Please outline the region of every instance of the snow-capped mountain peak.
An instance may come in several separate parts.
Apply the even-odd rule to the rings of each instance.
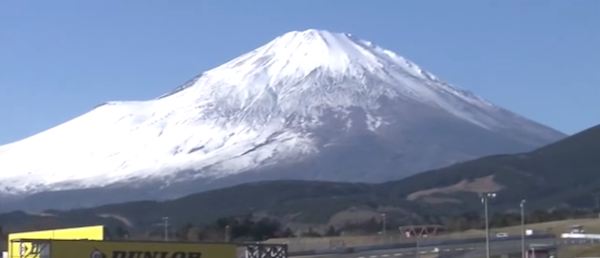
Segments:
[[[205,73],[205,75],[219,77],[226,72],[231,82],[246,82],[249,76],[254,76],[258,73],[263,73],[270,78],[270,83],[289,77],[305,77],[317,69],[334,74],[359,75],[364,72],[381,70],[388,68],[401,68],[414,77],[423,79],[436,80],[434,76],[424,71],[415,64],[392,52],[381,48],[369,42],[357,39],[347,33],[337,33],[321,30],[310,29],[303,31],[293,31],[280,36],[268,43],[225,64]],[[233,78],[231,72],[236,72]]]
[[[258,117],[265,118],[261,114],[312,115],[323,107],[335,107],[344,108],[355,106],[371,110],[379,108],[379,100],[382,96],[394,98],[400,97],[432,106],[461,117],[479,125],[488,127],[500,125],[491,119],[471,117],[474,114],[463,111],[473,105],[484,109],[495,108],[494,105],[472,94],[442,82],[410,61],[390,51],[363,40],[358,39],[348,34],[310,29],[311,30],[289,32],[254,50],[206,72],[175,91],[162,97],[177,95],[172,98],[174,102],[183,103],[195,102],[200,103],[219,102],[219,109],[233,111],[258,112]],[[245,115],[246,118],[257,117],[253,115]],[[233,115],[240,112],[228,112]]]
[[[238,58],[222,67],[228,69],[250,64],[251,66],[263,69],[268,67],[267,73],[274,78],[293,76],[306,76],[315,69],[322,69],[334,73],[351,73],[357,69],[376,70],[385,66],[380,57],[371,51],[370,47],[364,45],[359,41],[353,39],[346,34],[315,30],[289,32],[281,36],[252,52]]]
[[[171,185],[181,182],[206,182],[239,176],[275,166],[281,179],[299,178],[353,181],[373,181],[401,177],[393,171],[400,171],[405,175],[488,154],[524,150],[554,141],[564,135],[498,107],[468,92],[445,83],[399,55],[349,34],[312,30],[289,32],[254,50],[200,75],[169,93],[153,100],[133,102],[108,102],[77,118],[25,139],[0,147],[0,192],[27,194],[51,190],[91,188],[124,183],[143,184],[149,182]],[[357,135],[366,136],[366,140],[351,148],[372,150],[373,154],[349,157],[341,146],[354,140]],[[287,173],[286,164],[293,168],[301,164],[312,164],[301,172]],[[363,161],[347,168],[341,169],[338,155],[344,160]],[[340,171],[356,170],[357,178],[350,178]],[[317,176],[307,176],[320,169],[325,170]],[[376,172],[372,166],[387,166]],[[456,143],[464,138],[470,144]],[[361,164],[373,164],[365,169]]]

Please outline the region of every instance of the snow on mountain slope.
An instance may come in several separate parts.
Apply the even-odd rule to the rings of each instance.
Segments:
[[[108,102],[77,118],[26,139],[0,147],[0,191],[12,194],[28,194],[51,190],[74,189],[105,186],[121,182],[137,182],[158,179],[168,184],[192,180],[222,178],[280,163],[305,159],[319,154],[329,138],[334,139],[339,135],[324,137],[317,135],[320,128],[337,128],[341,125],[326,118],[331,111],[343,124],[344,130],[351,131],[361,123],[368,124],[367,131],[385,138],[384,127],[400,123],[390,114],[400,112],[431,114],[470,125],[481,130],[524,142],[524,146],[536,147],[565,137],[560,133],[502,109],[474,95],[443,82],[414,64],[390,51],[350,35],[317,30],[288,32],[263,46],[202,74],[170,93],[153,100],[137,102]],[[363,119],[355,114],[357,109],[364,113]]]

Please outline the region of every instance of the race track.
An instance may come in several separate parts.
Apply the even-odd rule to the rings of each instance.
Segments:
[[[459,257],[472,257],[485,256],[485,243],[464,243],[464,244],[440,246],[431,246],[416,248],[392,249],[340,254],[334,254],[311,256],[294,256],[298,258],[305,257],[318,258],[387,258],[410,257],[419,257],[423,258],[436,257],[444,258]],[[583,245],[600,244],[598,240],[595,241],[583,239],[561,239],[550,238],[546,239],[527,240],[525,244],[554,244],[558,246],[575,245]],[[514,253],[520,252],[521,240],[510,240],[512,241],[492,242],[490,246],[491,255]]]

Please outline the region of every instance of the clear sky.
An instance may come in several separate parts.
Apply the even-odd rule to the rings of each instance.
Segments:
[[[11,142],[48,129],[84,113],[105,101],[151,99],[169,91],[196,75],[257,47],[288,31],[313,28],[350,33],[398,53],[444,80],[527,117],[568,133],[575,133],[600,122],[600,0],[499,0],[493,1],[471,0],[374,0],[370,1],[348,0],[123,0],[4,0],[0,5],[0,144]]]

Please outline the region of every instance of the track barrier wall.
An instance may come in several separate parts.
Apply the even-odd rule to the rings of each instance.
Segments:
[[[577,234],[569,233],[565,233],[561,235],[561,238],[566,238],[583,239],[600,239],[600,234]]]
[[[238,255],[238,257],[249,258],[285,258],[289,257],[287,250],[287,245],[274,244],[252,243],[246,243],[244,246],[244,251],[243,255]]]
[[[417,242],[413,242],[411,243],[403,243],[379,245],[361,246],[330,249],[311,250],[288,252],[288,256],[299,256],[322,255],[339,254],[370,251],[394,249],[417,248]],[[484,237],[480,237],[476,238],[452,239],[439,239],[418,241],[419,248],[447,246],[471,243],[484,243],[487,239]],[[490,242],[499,242],[520,240],[522,236],[518,235],[519,236],[511,236],[499,238],[490,238]],[[555,234],[539,234],[535,235],[529,235],[525,238],[529,240],[541,239],[556,238]]]

